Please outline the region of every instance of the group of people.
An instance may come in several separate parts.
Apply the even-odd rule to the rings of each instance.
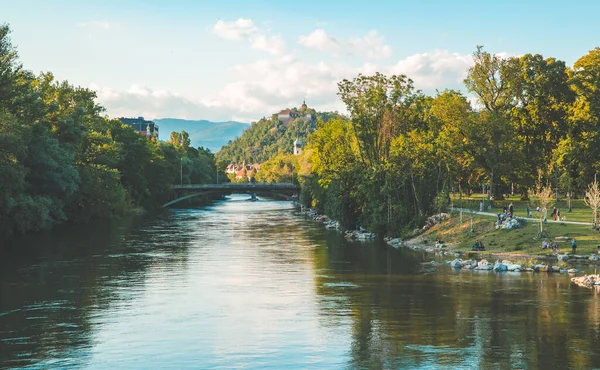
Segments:
[[[542,241],[541,249],[551,249],[553,253],[558,253],[560,252],[560,248],[558,244],[552,242],[552,240],[548,241],[544,240],[545,241]],[[577,248],[577,242],[575,238],[572,238],[571,243],[571,245],[572,249],[571,254],[576,254]],[[598,246],[599,250],[599,255],[600,253],[600,246]]]
[[[498,213],[497,216],[497,224],[500,225],[505,221],[508,219],[509,221],[513,216],[514,218],[514,208],[512,203],[510,203],[508,207],[506,206],[503,207],[503,212],[502,214]]]
[[[561,214],[560,209],[558,209],[555,207],[554,206],[551,216],[554,220],[555,222],[558,218],[559,221],[561,218]]]
[[[472,247],[472,251],[485,251],[485,248],[483,244],[480,240],[477,240],[473,246]]]
[[[552,240],[548,241],[545,240],[542,242],[541,249],[551,249],[553,253],[558,253],[560,252],[560,248],[558,244],[552,242]]]

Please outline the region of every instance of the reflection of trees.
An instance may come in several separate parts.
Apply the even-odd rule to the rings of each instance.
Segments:
[[[535,368],[587,368],[600,366],[599,303],[587,290],[571,286],[568,278],[563,275],[529,274],[500,275],[492,273],[468,272],[450,272],[444,267],[437,273],[426,275],[419,273],[421,256],[405,250],[392,250],[374,246],[366,247],[346,243],[340,247],[331,246],[325,251],[315,251],[315,269],[321,273],[315,277],[316,290],[319,297],[321,320],[326,326],[331,318],[339,324],[345,315],[351,318],[352,345],[349,350],[353,366],[364,368],[450,367],[461,366],[486,369]]]
[[[50,367],[82,365],[91,352],[93,327],[92,317],[116,301],[133,299],[139,290],[133,286],[143,286],[147,269],[156,264],[178,267],[185,263],[187,256],[187,242],[185,235],[179,235],[177,223],[162,220],[143,226],[139,231],[124,240],[123,236],[127,226],[96,225],[76,230],[72,229],[58,230],[54,235],[43,235],[7,241],[3,244],[11,246],[10,252],[5,249],[0,256],[0,363],[9,366],[25,366],[35,363],[45,363]],[[150,230],[159,224],[162,229],[160,233]],[[170,239],[171,243],[159,243],[157,239]],[[64,361],[60,363],[50,362],[57,359]],[[155,258],[160,253],[164,254],[163,258]]]

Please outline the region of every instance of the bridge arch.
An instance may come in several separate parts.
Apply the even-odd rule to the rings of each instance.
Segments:
[[[199,196],[217,193],[237,193],[248,194],[265,193],[288,200],[295,200],[293,197],[285,194],[282,192],[293,192],[297,195],[301,187],[299,185],[287,183],[277,183],[273,184],[261,183],[226,183],[224,184],[197,184],[173,185],[173,190],[177,192],[185,192],[192,191],[193,193],[178,197],[170,202],[165,203],[162,207],[165,208],[184,200],[193,198]]]

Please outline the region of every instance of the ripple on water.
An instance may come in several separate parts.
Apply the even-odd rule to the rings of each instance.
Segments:
[[[326,287],[341,288],[360,288],[360,286],[349,282],[339,282],[335,283],[325,283],[322,285]]]

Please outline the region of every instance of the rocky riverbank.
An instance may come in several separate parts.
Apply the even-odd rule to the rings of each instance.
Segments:
[[[311,218],[317,222],[323,223],[325,228],[328,229],[336,230],[344,234],[344,237],[349,240],[356,241],[362,241],[373,240],[378,236],[374,233],[370,233],[363,229],[357,230],[346,230],[342,228],[339,222],[328,217],[328,216],[319,214],[317,211],[311,208],[306,208],[302,207],[300,212],[305,215]]]
[[[521,264],[508,260],[498,260],[492,263],[485,259],[478,260],[468,259],[470,260],[455,259],[451,261],[445,261],[453,268],[459,270],[481,270],[499,272],[529,272],[562,273],[576,274],[579,270],[572,268],[567,269],[558,265],[550,265],[542,263],[537,263],[532,261]]]

